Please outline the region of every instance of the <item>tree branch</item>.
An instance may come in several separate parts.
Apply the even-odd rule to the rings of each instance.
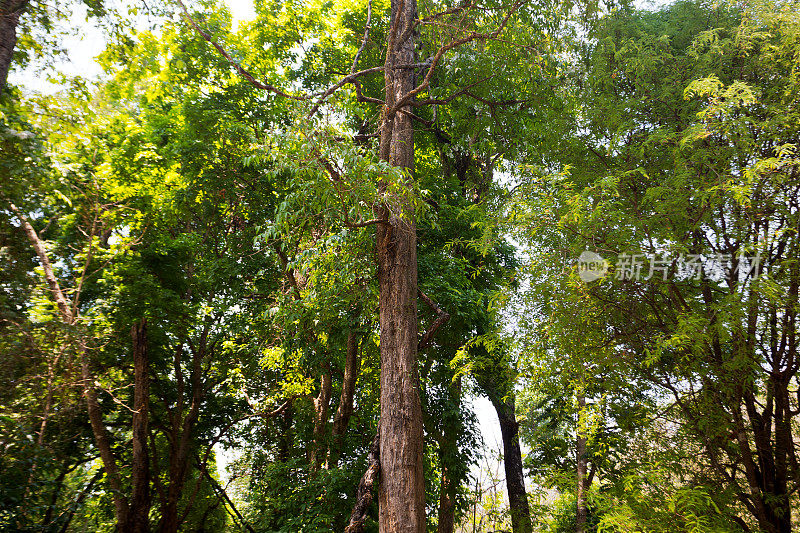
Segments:
[[[368,466],[359,483],[356,498],[356,503],[351,514],[350,520],[343,533],[361,533],[363,530],[363,526],[370,505],[372,500],[372,490],[380,470],[380,433],[377,433],[373,441],[368,457]]]
[[[481,33],[471,32],[464,37],[454,40],[438,49],[431,61],[431,65],[422,83],[414,89],[410,91],[397,101],[387,114],[390,118],[401,108],[407,105],[418,94],[426,89],[429,85],[434,71],[439,62],[446,52],[469,42],[476,40],[491,40],[498,36],[505,28],[511,17],[526,0],[517,0],[496,29],[490,33]]]
[[[383,71],[385,67],[383,66],[377,66],[357,72],[349,74],[343,78],[338,82],[326,90],[317,100],[307,116],[309,118],[313,117],[313,116],[324,101],[328,97],[344,85],[348,83],[354,83],[356,79],[367,74]],[[360,94],[360,86],[358,91]]]
[[[200,27],[189,13],[188,10],[182,0],[175,0],[183,12],[184,17],[200,36],[213,46],[234,68],[242,77],[254,86],[260,89],[272,92],[278,95],[295,100],[302,101],[308,100],[312,97],[309,95],[296,95],[287,93],[272,85],[260,82],[234,59],[230,55],[226,50],[211,37],[211,35]]]
[[[67,300],[61,289],[43,243],[25,215],[13,203],[9,203],[10,208],[20,221],[22,228],[26,234],[39,259],[44,272],[44,276],[58,308],[63,321],[67,325],[73,325],[75,320]]]
[[[351,67],[350,74],[354,73],[356,69],[361,55],[365,47],[368,40],[369,32],[371,28],[372,0],[368,0],[367,13],[367,18],[365,26],[365,30],[360,47],[355,56]]]
[[[418,293],[425,303],[437,314],[437,318],[423,335],[418,344],[417,350],[418,352],[428,347],[431,343],[433,336],[440,327],[449,320],[450,316],[447,312],[443,311],[434,301],[420,290],[418,290]]]
[[[220,486],[218,482],[212,477],[205,466],[198,462],[197,465],[198,469],[204,474],[209,481],[213,489],[226,503],[238,518],[244,528],[251,533],[255,533],[255,530],[249,524],[238,510],[226,492],[224,488]]]

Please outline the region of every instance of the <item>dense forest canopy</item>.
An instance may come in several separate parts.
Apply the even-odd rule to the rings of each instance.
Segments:
[[[613,2],[466,0],[457,3],[409,0],[255,1],[255,19],[233,25],[229,8],[206,0],[141,2],[0,0],[0,531],[482,532],[792,532],[800,521],[800,302],[800,5],[794,0],[739,3],[684,0],[653,7]],[[58,73],[75,11],[107,44],[94,60],[103,74],[95,78]],[[501,431],[497,450],[484,438],[474,399],[488,400]],[[59,83],[52,92],[33,91],[45,77]]]

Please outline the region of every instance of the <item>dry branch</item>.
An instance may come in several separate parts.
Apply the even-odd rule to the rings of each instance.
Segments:
[[[450,315],[439,307],[431,298],[421,291],[417,291],[425,303],[436,313],[437,318],[425,332],[419,342],[417,350],[420,351],[429,346],[436,331],[445,323],[449,320]]]

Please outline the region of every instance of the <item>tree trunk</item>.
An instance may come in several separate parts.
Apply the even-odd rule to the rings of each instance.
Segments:
[[[81,368],[83,395],[86,401],[89,418],[95,442],[105,469],[112,495],[117,523],[121,525],[126,523],[128,510],[128,503],[122,491],[122,487],[118,468],[110,446],[110,440],[105,426],[102,419],[102,411],[98,401],[94,383],[94,377],[90,370],[86,346],[81,342],[80,348]]]
[[[192,396],[188,411],[183,417],[183,385],[179,357],[180,352],[176,352],[175,370],[178,381],[179,399],[173,415],[170,448],[169,487],[167,491],[167,498],[162,509],[162,515],[159,525],[159,533],[176,533],[180,525],[180,520],[178,514],[178,505],[182,495],[189,464],[191,439],[193,434],[204,392],[204,384],[202,378],[202,365],[206,354],[208,329],[208,324],[196,349],[192,348],[192,367],[190,375],[190,381]]]
[[[576,446],[577,481],[576,502],[576,533],[585,533],[587,517],[587,509],[585,495],[586,491],[587,471],[587,462],[586,449],[587,441],[585,423],[584,424],[585,397],[582,391],[578,395],[579,416],[577,429]]]
[[[134,381],[134,405],[132,429],[132,490],[127,521],[126,531],[135,532],[146,532],[150,530],[149,521],[149,514],[151,502],[150,493],[150,477],[148,448],[149,388],[149,367],[147,341],[146,320],[142,319],[140,323],[134,325],[131,331],[133,343]]]
[[[314,472],[320,469],[325,453],[325,434],[327,429],[331,395],[332,393],[332,382],[330,365],[326,364],[320,379],[320,390],[318,396],[313,400],[315,410],[314,417],[313,440],[312,444],[309,448],[309,454],[308,458],[311,471]]]
[[[358,378],[360,362],[359,357],[359,335],[351,330],[348,335],[345,365],[343,381],[339,404],[334,419],[332,429],[332,440],[327,464],[327,468],[336,468],[343,449],[345,435],[353,409],[355,386]]]
[[[294,441],[292,429],[294,415],[293,410],[293,406],[289,405],[279,417],[279,424],[280,435],[278,440],[277,453],[277,461],[286,464],[289,460]]]
[[[509,504],[512,521],[512,529],[514,533],[531,533],[532,529],[529,507],[524,481],[524,477],[518,431],[518,423],[515,416],[515,400],[512,396],[505,401],[492,399],[492,402],[496,410],[500,425],[504,451],[504,463]]]
[[[391,213],[386,204],[378,209],[379,217],[388,221],[376,227],[376,247],[378,263],[381,376],[380,450],[381,478],[379,496],[379,532],[384,533],[421,533],[425,531],[425,508],[421,406],[418,391],[419,378],[417,364],[418,325],[417,320],[417,274],[416,231],[413,208],[404,198],[395,198],[397,204]],[[380,142],[380,157],[392,165],[411,172],[414,164],[414,133],[409,105],[397,112],[391,113],[398,100],[414,89],[414,69],[393,67],[415,63],[415,53],[413,25],[417,14],[416,0],[391,0],[391,20],[385,66],[386,95]]]
[[[13,55],[17,40],[16,30],[21,14],[27,6],[29,0],[0,0],[0,94],[1,96],[6,85],[8,73],[13,59]]]
[[[440,492],[438,514],[437,533],[454,533],[455,511],[455,499],[456,485],[452,479],[447,465],[444,463],[441,467]]]

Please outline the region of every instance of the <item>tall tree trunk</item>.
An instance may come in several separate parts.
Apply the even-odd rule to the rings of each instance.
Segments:
[[[496,410],[501,429],[504,452],[504,464],[512,525],[513,533],[531,533],[532,529],[529,506],[525,486],[518,431],[519,426],[515,416],[515,400],[513,395],[505,399],[491,399]]]
[[[7,82],[7,78],[17,40],[16,30],[19,22],[19,18],[28,4],[28,0],[0,0],[0,96],[3,92]]]
[[[417,272],[416,231],[413,208],[404,198],[395,198],[397,204],[392,212],[384,205],[378,209],[380,217],[388,221],[376,227],[376,247],[378,263],[381,372],[380,452],[381,478],[379,496],[379,529],[381,533],[421,533],[425,531],[425,518],[422,415],[418,390],[419,378],[417,364],[418,327],[417,318]],[[405,106],[398,112],[391,111],[401,97],[414,89],[414,69],[393,67],[415,63],[415,39],[413,26],[417,13],[416,0],[391,0],[391,18],[385,66],[386,94],[380,142],[380,158],[411,173],[414,165],[414,133],[411,116],[411,106]]]
[[[455,494],[457,487],[452,478],[448,466],[444,463],[441,467],[440,490],[438,513],[437,533],[453,533],[455,520]]]
[[[343,381],[339,404],[333,422],[331,444],[327,464],[327,468],[336,468],[343,449],[345,434],[353,411],[355,387],[358,377],[360,364],[359,353],[359,335],[354,331],[350,331],[348,334]]]
[[[585,495],[586,491],[587,471],[587,462],[586,449],[587,441],[585,423],[585,397],[583,392],[579,390],[578,397],[578,405],[579,409],[576,445],[577,481],[576,502],[576,533],[585,533],[587,517],[587,509]]]
[[[132,490],[127,522],[126,531],[137,532],[146,532],[150,530],[149,521],[149,514],[151,502],[150,491],[150,476],[148,447],[149,389],[149,362],[148,357],[146,319],[143,319],[132,327],[134,374],[134,405],[132,429]]]
[[[277,449],[277,458],[279,462],[284,463],[289,461],[291,451],[293,447],[294,441],[292,429],[294,414],[294,409],[293,405],[289,405],[279,417],[279,428],[280,432]]]

